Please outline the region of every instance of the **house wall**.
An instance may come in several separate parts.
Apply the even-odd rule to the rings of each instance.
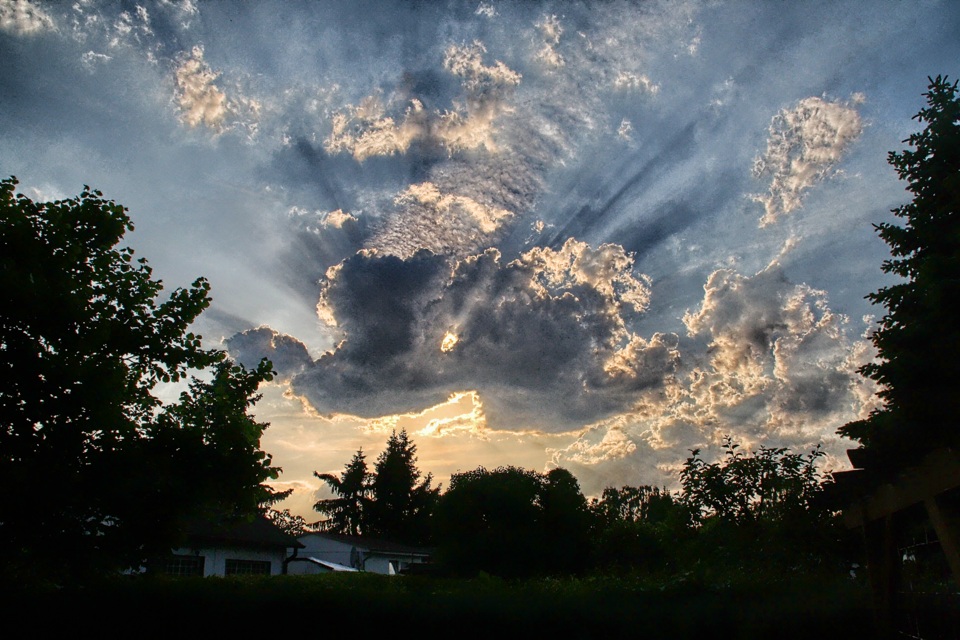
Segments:
[[[286,551],[282,549],[258,549],[234,547],[202,547],[197,549],[189,548],[182,548],[174,550],[174,554],[191,555],[199,555],[204,557],[204,576],[225,576],[226,559],[262,561],[269,561],[271,565],[271,575],[278,575],[282,574],[284,560],[286,556]]]

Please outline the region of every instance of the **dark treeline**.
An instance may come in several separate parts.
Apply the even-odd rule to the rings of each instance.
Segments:
[[[823,497],[825,479],[817,464],[823,455],[819,448],[805,455],[778,448],[763,448],[746,454],[729,438],[718,461],[709,462],[695,449],[679,474],[680,489],[674,492],[661,487],[641,486],[607,487],[601,496],[587,500],[572,473],[560,467],[545,473],[509,466],[489,470],[482,467],[454,474],[446,491],[431,487],[432,476],[422,477],[416,465],[416,446],[405,431],[394,432],[372,470],[368,470],[362,450],[357,452],[339,475],[319,474],[335,495],[314,505],[325,518],[312,524],[283,517],[293,532],[314,530],[353,535],[366,535],[435,548],[436,571],[446,575],[473,576],[483,573],[504,578],[617,574],[679,575],[692,572],[755,575],[773,570],[782,574],[813,571],[844,572],[859,558],[835,511]]]

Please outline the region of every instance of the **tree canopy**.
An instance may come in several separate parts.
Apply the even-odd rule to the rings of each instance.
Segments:
[[[590,517],[586,501],[574,476],[564,469],[555,469],[545,474],[510,466],[489,470],[482,467],[452,476],[449,488],[440,498],[435,517],[435,532],[441,561],[452,570],[469,574],[480,570],[504,577],[524,577],[536,574],[569,574],[584,570],[588,558]]]
[[[699,449],[693,450],[680,474],[681,486],[681,499],[694,523],[701,524],[709,518],[736,523],[788,522],[794,526],[804,519],[822,513],[815,507],[822,488],[822,478],[817,463],[824,454],[818,445],[809,455],[791,453],[785,448],[770,448],[761,446],[758,451],[748,454],[739,450],[741,445],[726,437],[722,447],[725,453],[720,460],[708,464],[702,457]]]
[[[424,478],[417,466],[416,447],[405,430],[391,432],[384,451],[378,457],[372,472],[368,470],[365,453],[359,449],[339,476],[327,473],[313,473],[316,477],[324,481],[335,496],[319,500],[314,506],[315,510],[328,517],[317,524],[322,531],[352,535],[368,535],[410,544],[426,544],[430,538],[431,519],[441,488],[432,486],[433,476],[428,473]]]
[[[203,278],[162,298],[163,287],[143,258],[135,261],[133,249],[115,246],[133,226],[126,209],[87,187],[75,198],[39,203],[15,192],[16,178],[0,180],[0,478],[5,496],[0,505],[0,539],[6,551],[2,573],[17,576],[50,576],[56,579],[80,578],[108,570],[139,566],[153,554],[167,552],[178,542],[182,526],[188,519],[215,514],[250,514],[277,497],[262,483],[280,472],[258,445],[265,426],[248,415],[260,383],[272,378],[269,361],[249,371],[228,361],[222,351],[204,349],[189,326],[209,304],[209,284]],[[187,382],[179,401],[165,406],[155,393],[158,384]],[[191,375],[209,367],[213,371],[202,380]]]
[[[913,117],[925,127],[905,140],[913,149],[889,153],[888,159],[913,196],[912,201],[892,211],[904,224],[883,223],[875,225],[879,235],[890,247],[892,257],[884,262],[881,270],[899,277],[900,281],[868,295],[869,300],[887,309],[871,339],[878,350],[878,360],[861,367],[861,373],[879,383],[882,405],[865,420],[847,423],[838,432],[863,444],[879,468],[911,462],[933,448],[960,444],[956,417],[960,411],[960,398],[955,385],[960,376],[960,333],[953,305],[960,296],[960,102],[957,82],[938,76],[930,81],[925,97],[928,104]]]

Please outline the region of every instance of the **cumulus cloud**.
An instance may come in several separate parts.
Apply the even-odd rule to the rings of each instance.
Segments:
[[[487,43],[477,39],[445,44],[437,62],[443,78],[458,80],[459,93],[450,96],[429,70],[407,69],[394,83],[373,89],[361,102],[334,109],[323,149],[330,155],[348,155],[360,163],[379,156],[413,164],[416,178],[367,208],[374,230],[364,247],[406,258],[423,248],[461,258],[500,244],[536,208],[550,174],[575,158],[580,147],[595,144],[599,135],[633,140],[633,123],[611,112],[609,92],[655,94],[660,86],[650,78],[648,55],[654,42],[672,41],[690,28],[691,9],[681,3],[638,13],[624,5],[612,5],[590,10],[590,20],[571,18],[583,31],[566,31],[565,19],[547,12],[532,22],[516,47],[508,47],[509,64],[488,51]],[[432,184],[439,196],[422,198],[424,184]],[[553,70],[545,81],[544,66]],[[491,37],[491,48],[499,41]],[[530,74],[528,83],[521,72]]]
[[[211,69],[204,59],[204,49],[202,45],[196,45],[188,52],[181,53],[177,58],[174,78],[176,87],[174,98],[179,109],[182,122],[192,128],[204,126],[217,134],[230,130],[245,132],[249,139],[253,139],[258,131],[262,106],[259,100],[245,96],[236,87],[231,97],[217,84],[221,74]]]
[[[830,310],[825,292],[789,283],[778,266],[774,264],[751,278],[727,269],[715,271],[706,282],[704,299],[699,309],[685,314],[684,321],[690,334],[708,339],[708,355],[705,366],[692,372],[690,394],[698,401],[688,417],[725,424],[733,417],[751,416],[743,425],[759,437],[785,430],[804,432],[810,437],[823,432],[823,419],[832,420],[850,411],[859,378],[847,362],[851,342],[845,333],[848,319]]]
[[[858,374],[856,369],[876,356],[867,334],[850,336],[849,320],[831,310],[825,292],[790,282],[776,263],[751,277],[726,268],[713,272],[704,286],[704,297],[699,307],[686,313],[683,320],[692,341],[683,347],[683,367],[654,393],[644,395],[627,411],[589,426],[571,445],[550,451],[552,463],[573,470],[592,491],[599,491],[614,478],[629,476],[650,484],[676,480],[676,473],[692,448],[708,448],[707,457],[715,454],[723,437],[731,436],[746,447],[784,446],[801,453],[822,442],[835,467],[843,466],[844,450],[850,446],[834,433],[843,423],[864,417],[876,404],[876,385]]]
[[[767,194],[755,194],[752,199],[763,204],[765,212],[760,221],[760,226],[767,226],[782,216],[795,210],[802,205],[803,192],[824,179],[841,158],[848,147],[861,134],[862,126],[859,114],[852,104],[827,101],[818,97],[809,97],[798,102],[794,107],[781,110],[771,121],[766,151],[754,161],[754,175],[758,178],[770,176],[770,184]],[[863,100],[855,95],[854,103]]]
[[[203,59],[204,51],[202,46],[198,45],[182,57],[175,71],[176,91],[176,100],[181,112],[181,117],[184,123],[191,127],[196,127],[202,124],[215,130],[220,130],[228,112],[226,94],[214,84],[219,75],[210,68]]]
[[[328,212],[324,217],[323,225],[326,227],[331,227],[337,229],[343,229],[345,224],[357,222],[357,218],[350,214],[344,212],[340,209]]]
[[[324,144],[327,153],[348,152],[360,163],[371,156],[383,156],[406,152],[414,140],[425,136],[429,129],[423,107],[419,100],[413,99],[399,123],[392,117],[385,115],[385,108],[379,95],[370,95],[357,106],[350,106],[332,117],[331,131]]]
[[[363,251],[327,271],[318,306],[318,316],[339,331],[339,344],[294,376],[291,389],[323,414],[345,413],[367,418],[406,413],[439,404],[455,394],[474,393],[487,425],[495,429],[564,432],[630,406],[640,395],[660,389],[679,367],[678,337],[661,333],[645,338],[630,331],[626,319],[643,312],[649,304],[649,281],[633,272],[633,258],[617,245],[608,244],[595,248],[571,238],[559,249],[536,248],[507,263],[492,249],[458,260],[424,251],[406,258]],[[266,329],[232,339],[251,353],[266,353],[277,338]],[[475,415],[436,424],[439,431],[477,424]]]
[[[637,445],[624,431],[618,424],[606,429],[591,429],[563,450],[553,450],[553,462],[562,462],[556,466],[565,466],[571,463],[586,465],[593,465],[603,462],[625,458],[637,452]]]
[[[0,0],[0,30],[17,35],[32,35],[56,29],[53,18],[41,8],[28,0]]]

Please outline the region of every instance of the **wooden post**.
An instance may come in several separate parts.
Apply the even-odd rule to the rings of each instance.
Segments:
[[[929,496],[923,501],[930,521],[935,531],[942,550],[946,558],[955,582],[960,586],[960,525],[956,514],[942,505],[936,496]]]
[[[880,639],[893,638],[895,633],[895,619],[898,608],[898,595],[900,584],[900,571],[901,559],[898,555],[897,539],[895,529],[894,514],[889,514],[883,517],[864,524],[863,530],[867,555],[867,566],[874,602],[875,622]]]

